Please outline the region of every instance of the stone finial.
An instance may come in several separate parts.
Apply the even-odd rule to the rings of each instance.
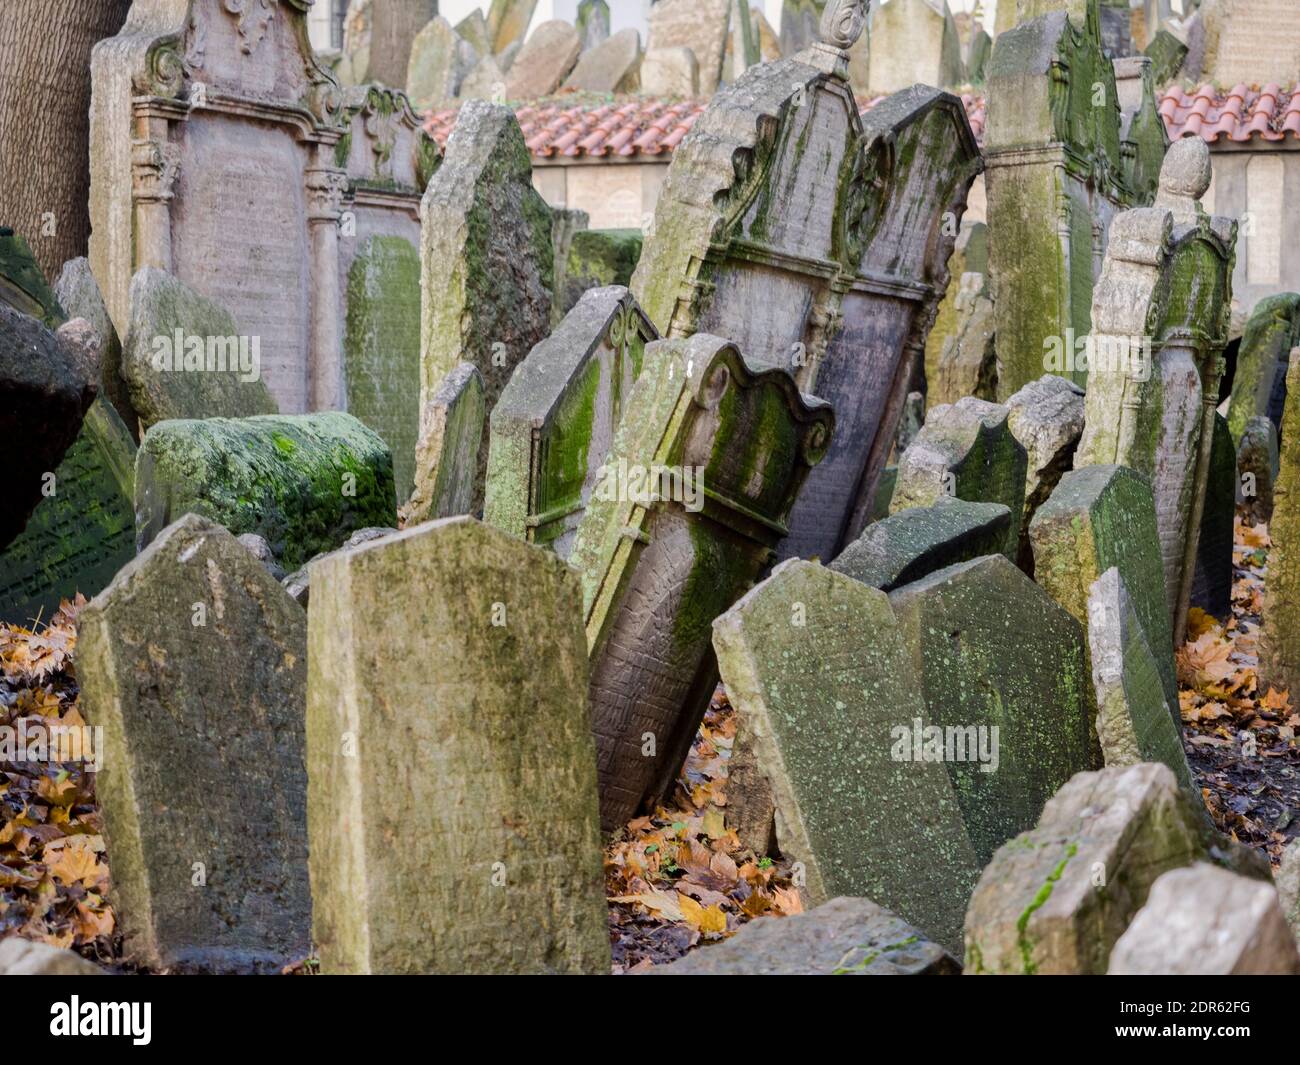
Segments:
[[[1161,170],[1155,207],[1171,211],[1176,225],[1194,222],[1199,214],[1199,201],[1209,188],[1212,177],[1212,169],[1208,145],[1198,137],[1179,139],[1171,145],[1165,157]]]
[[[865,26],[871,0],[833,0],[826,7],[823,13],[819,29],[819,37],[821,42],[846,52],[857,42]]]

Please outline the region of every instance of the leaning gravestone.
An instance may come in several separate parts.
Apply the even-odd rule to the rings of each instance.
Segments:
[[[300,3],[249,4],[155,0],[135,5],[121,33],[97,44],[92,57],[91,157],[91,263],[120,336],[128,333],[131,279],[145,266],[163,270],[229,310],[245,334],[261,338],[263,379],[283,413],[329,408],[339,392],[341,333],[339,261],[340,217],[348,179],[339,156],[349,123],[338,84],[316,59],[308,38],[306,6]]]
[[[148,968],[198,972],[273,972],[311,953],[307,856],[305,709],[307,689],[307,615],[232,535],[206,519],[190,513],[161,533],[79,616],[77,670],[85,719],[105,731],[97,789],[112,866],[112,898],[127,957]]]
[[[584,51],[564,83],[564,88],[587,92],[620,94],[635,92],[640,88],[639,74],[641,62],[640,36],[635,29],[626,28],[599,44]]]
[[[391,454],[378,436],[347,413],[327,412],[321,414],[161,422],[142,439],[136,467],[135,502],[138,548],[142,550],[174,521],[190,511],[222,524],[234,534],[256,533],[266,538],[283,568],[294,569],[316,554],[336,548],[357,528],[397,525]]]
[[[939,361],[948,340],[956,335],[959,319],[958,296],[963,294],[968,305],[972,296],[987,292],[987,225],[966,218],[963,222],[947,265],[950,280],[945,293],[937,308],[934,323],[926,339],[924,359],[927,407],[953,402],[967,394],[978,394],[973,388],[956,394],[946,393],[942,398],[936,390]],[[967,281],[966,274],[976,275]],[[991,400],[996,396],[980,396]]]
[[[423,404],[458,362],[472,362],[484,379],[486,408],[489,416],[516,366],[550,331],[553,277],[552,212],[531,184],[531,158],[513,111],[506,107],[473,100],[463,105],[447,145],[443,163],[429,183],[422,205],[422,278],[421,387]],[[480,444],[474,508],[481,508],[488,453],[487,425]]]
[[[953,332],[939,350],[933,365],[933,374],[927,373],[927,407],[954,403],[966,396],[992,401],[996,399],[998,374],[995,339],[995,305],[989,294],[987,275],[968,271],[950,285],[950,291],[955,288]]]
[[[421,414],[421,433],[415,456],[415,481],[410,500],[401,512],[404,524],[408,526],[426,521],[469,513],[472,507],[476,481],[479,445],[486,420],[483,379],[472,363],[459,363],[445,378],[430,398]]]
[[[940,763],[897,758],[900,729],[910,756],[912,732],[934,724],[921,698],[919,680],[885,593],[813,563],[790,559],[713,623],[713,639],[721,675],[739,722],[728,774],[728,822],[757,854],[765,853],[773,821],[780,854],[805,869],[807,900],[815,906],[841,893],[868,893],[953,952],[960,950],[962,915],[979,870],[949,775]]]
[[[556,91],[575,66],[583,47],[577,28],[562,20],[554,19],[540,24],[531,33],[509,69],[506,82],[506,98],[512,100],[529,100],[550,95]]]
[[[100,394],[110,402],[130,431],[137,431],[138,416],[131,404],[126,383],[121,374],[122,344],[108,312],[98,285],[85,258],[76,258],[65,263],[53,291],[69,319],[82,318],[92,326],[99,338],[102,352]]]
[[[1292,357],[1287,374],[1287,390],[1281,437],[1280,471],[1274,490],[1274,505],[1270,533],[1272,544],[1268,559],[1268,578],[1265,582],[1259,660],[1259,683],[1262,691],[1270,685],[1289,691],[1300,692],[1300,358]]]
[[[469,518],[453,518],[416,527],[320,560],[313,565],[307,714],[308,808],[314,937],[326,973],[608,973],[610,963],[592,740],[585,696],[587,671],[578,581],[562,560]],[[400,839],[400,845],[373,847],[375,841]],[[412,825],[409,811],[428,812]]]
[[[587,637],[591,662],[591,701],[601,786],[602,825],[608,832],[621,825],[649,799],[668,790],[686,754],[718,679],[710,643],[711,623],[749,589],[785,532],[792,502],[809,469],[823,457],[835,422],[830,406],[802,394],[786,370],[754,367],[728,342],[702,333],[686,340],[660,341],[646,346],[643,369],[627,400],[605,468],[592,493],[569,559],[582,574]]]
[[[723,60],[730,24],[730,14],[734,0],[659,0],[651,10],[648,29],[647,52],[684,47],[692,50],[699,65],[699,91],[706,99],[717,91],[723,75]]]
[[[1160,762],[1168,766],[1191,796],[1200,798],[1183,749],[1181,729],[1174,719],[1178,708],[1169,704],[1162,675],[1165,664],[1152,649],[1118,569],[1110,568],[1091,586],[1088,601],[1088,636],[1097,709],[1095,728],[1106,766],[1134,765],[1143,762]]]
[[[26,240],[7,226],[0,226],[0,302],[25,315],[37,319],[49,329],[54,329],[69,316],[61,306],[56,294],[49,284]]]
[[[836,440],[797,504],[781,555],[832,558],[866,523],[935,310],[948,282],[947,267],[970,185],[983,165],[960,99],[920,86],[892,96],[861,116],[847,79],[849,50],[862,31],[864,5],[841,0],[826,7],[821,40],[794,58],[760,65],[718,93],[674,154],[631,288],[651,319],[666,337],[704,332],[727,337],[757,363],[794,371],[801,388],[834,404],[839,419]]]
[[[275,403],[262,378],[261,338],[242,334],[227,309],[202,296],[174,276],[147,266],[137,274],[131,284],[131,315],[122,357],[122,372],[131,402],[140,419],[141,432],[161,421],[186,418],[245,417],[279,413]]]
[[[967,79],[962,57],[959,31],[946,0],[891,0],[874,8],[870,30],[869,89],[872,95],[894,93],[918,83],[946,88],[960,87]]]
[[[781,53],[786,57],[792,56],[817,41],[819,25],[826,6],[826,0],[783,0],[779,28]]]
[[[349,59],[353,85],[375,82],[397,90],[405,89],[413,42],[423,27],[438,15],[438,0],[358,0],[351,5],[345,25],[344,51]],[[245,13],[241,18],[241,25],[255,21]],[[244,10],[241,3],[234,7],[237,13]]]
[[[1139,129],[1149,139],[1128,141],[1120,136],[1121,114],[1113,64],[1103,53],[1097,0],[1035,0],[1022,6],[1007,25],[999,4],[999,29],[987,73],[988,120],[984,141],[990,241],[990,267],[996,291],[996,343],[1000,368],[998,398],[1005,399],[1047,371],[1087,384],[1074,347],[1090,333],[1094,278],[1116,212],[1150,202],[1155,194],[1154,169],[1168,142],[1163,123]]]
[[[512,46],[521,43],[525,37],[537,6],[537,0],[491,0],[487,18],[488,36],[492,52],[497,55],[504,53]]]
[[[1237,471],[1236,453],[1226,419],[1216,413],[1215,426],[1196,553],[1189,605],[1198,607],[1225,623],[1231,616],[1233,572],[1234,524],[1236,511]]]
[[[575,25],[579,32],[584,51],[597,47],[610,37],[610,10],[607,0],[579,0]]]
[[[423,111],[449,106],[455,99],[462,83],[481,59],[474,45],[460,36],[447,20],[439,16],[432,19],[419,31],[411,45],[411,51],[404,89],[415,107]]]
[[[1279,471],[1280,459],[1278,431],[1272,420],[1265,416],[1255,416],[1247,422],[1241,436],[1236,455],[1236,471],[1237,475],[1236,504],[1243,509],[1243,519],[1248,525],[1271,521],[1274,503],[1274,490]]]
[[[1158,527],[1175,642],[1181,641],[1188,609],[1212,452],[1216,413],[1231,311],[1231,281],[1237,225],[1231,219],[1207,215],[1198,201],[1211,181],[1209,150],[1200,138],[1184,138],[1171,147],[1161,171],[1159,195],[1154,206],[1125,212],[1114,219],[1102,273],[1094,294],[1090,363],[1085,409],[1086,427],[1075,458],[1076,466],[1119,464],[1129,466],[1150,478],[1155,495]]]
[[[1017,557],[1020,525],[1024,509],[1028,452],[1011,432],[1009,408],[967,396],[956,403],[931,410],[919,434],[900,460],[898,479],[891,502],[891,513],[914,507],[930,506],[947,497],[1004,504],[1011,510],[1011,526],[1001,551],[1013,560]]]
[[[948,735],[963,740],[964,754],[945,760],[979,864],[983,865],[1005,841],[1033,824],[1044,802],[1075,773],[1097,764],[1085,685],[1089,682],[1081,626],[1002,555],[992,555],[946,568],[890,593],[890,602],[921,681],[927,717]]]
[[[659,337],[626,288],[612,286],[589,290],[548,338],[540,343],[517,368],[493,412],[484,517],[487,522],[528,541],[552,547],[563,559],[569,556],[575,534],[603,468],[643,363],[645,345]]]
[[[1234,440],[1239,442],[1248,422],[1256,416],[1266,416],[1280,427],[1284,400],[1289,353],[1300,344],[1300,294],[1282,293],[1261,299],[1252,310],[1238,348],[1228,419]]]

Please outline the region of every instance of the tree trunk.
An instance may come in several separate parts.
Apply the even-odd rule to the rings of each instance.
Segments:
[[[89,116],[91,85],[90,58],[97,41],[116,34],[125,21],[131,0],[0,0],[0,225],[9,225],[27,240],[45,274],[53,281],[66,260],[87,254],[89,236]]]

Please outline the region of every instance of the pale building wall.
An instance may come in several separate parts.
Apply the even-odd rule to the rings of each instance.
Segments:
[[[590,229],[645,228],[651,222],[669,163],[665,160],[645,163],[549,163],[534,161],[533,185],[552,207],[584,210],[590,217]]]

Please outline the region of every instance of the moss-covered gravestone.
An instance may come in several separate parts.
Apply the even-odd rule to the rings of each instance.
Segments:
[[[475,364],[484,379],[486,406],[489,416],[517,364],[550,332],[553,276],[552,212],[531,184],[531,158],[513,111],[503,106],[472,100],[463,106],[446,147],[444,160],[426,189],[422,206],[422,287],[421,388],[425,403],[446,376],[462,360]],[[479,449],[474,509],[482,508],[488,453],[488,436],[485,424]]]
[[[144,429],[164,420],[221,417],[235,418],[278,413],[278,408],[262,378],[261,337],[243,335],[229,311],[163,271],[147,267],[136,274],[131,283],[131,316],[123,351],[122,370],[131,403]]]
[[[426,403],[421,414],[421,432],[415,455],[414,488],[409,501],[401,510],[404,524],[408,525],[471,512],[475,490],[479,447],[486,416],[482,375],[472,363],[459,363],[445,378]]]
[[[1020,525],[1023,513],[1028,459],[1026,449],[1010,431],[1008,408],[967,396],[956,403],[933,409],[915,440],[900,459],[898,480],[889,506],[892,514],[909,508],[931,506],[948,496],[970,501],[1002,503],[1011,510],[1011,521],[1002,550],[1013,561],[1017,556]]]
[[[143,549],[168,525],[190,511],[220,523],[234,534],[255,533],[266,539],[283,568],[293,570],[318,553],[334,550],[359,528],[396,526],[396,506],[391,455],[381,439],[349,414],[330,412],[313,415],[171,421],[154,426],[142,440],[136,464],[135,501],[138,548]]]
[[[1224,349],[1228,335],[1237,224],[1231,219],[1207,215],[1199,201],[1212,180],[1208,147],[1198,138],[1184,138],[1171,147],[1160,173],[1160,190],[1154,207],[1130,210],[1114,219],[1102,273],[1095,292],[1084,432],[1074,466],[1125,464],[1149,477],[1153,489],[1174,641],[1182,637],[1189,603],[1212,451]]]
[[[131,404],[126,383],[121,374],[122,345],[87,259],[78,257],[65,263],[53,289],[68,319],[81,318],[87,321],[99,337],[102,350],[100,392],[113,406],[133,436],[138,432],[138,416]]]
[[[832,558],[866,523],[936,308],[948,284],[947,270],[970,185],[983,165],[960,100],[936,89],[913,86],[860,115],[848,78],[849,52],[862,32],[866,5],[838,0],[826,7],[819,40],[795,56],[752,68],[717,94],[673,156],[631,289],[662,335],[676,337],[702,332],[729,338],[756,364],[792,370],[802,389],[835,405],[839,429],[825,461],[811,476],[791,518],[791,535],[779,550],[781,556]]]
[[[1244,509],[1243,519],[1250,524],[1270,521],[1274,504],[1274,491],[1280,465],[1279,439],[1277,427],[1268,416],[1259,415],[1249,419],[1242,433],[1236,454],[1237,474],[1236,504]]]
[[[83,715],[91,725],[105,729],[97,787],[112,874],[112,898],[127,957],[147,967],[200,972],[277,971],[311,952],[307,856],[305,713],[307,685],[307,616],[257,560],[221,526],[188,514],[166,530],[79,615],[77,665]]]
[[[1300,693],[1300,358],[1292,358],[1287,373],[1287,391],[1281,438],[1280,470],[1274,490],[1273,517],[1269,528],[1272,544],[1268,559],[1268,574],[1265,583],[1262,615],[1263,629],[1260,644],[1259,678],[1262,691],[1270,685]]]
[[[1189,605],[1199,607],[1225,623],[1231,615],[1233,572],[1234,520],[1236,511],[1237,473],[1236,453],[1226,419],[1216,413],[1214,434],[1208,471]]]
[[[1158,656],[1150,645],[1118,568],[1110,568],[1090,586],[1088,601],[1088,635],[1092,674],[1097,706],[1095,730],[1107,766],[1133,765],[1142,762],[1162,762],[1173,771],[1180,785],[1200,801],[1183,748],[1181,728],[1170,713],[1178,710],[1168,702],[1163,674],[1167,668],[1167,655]]]
[[[0,226],[0,302],[25,315],[38,319],[49,329],[54,329],[69,316],[60,305],[57,295],[50,286],[25,239],[6,226]]]
[[[641,254],[644,236],[639,229],[617,229],[597,230],[583,229],[573,234],[563,273],[563,281],[555,297],[560,316],[568,313],[588,290],[605,286],[627,286],[631,280]]]
[[[940,385],[941,363],[950,340],[954,340],[970,317],[975,299],[987,295],[987,225],[967,219],[963,223],[948,263],[949,284],[937,308],[934,324],[926,339],[924,358],[927,408],[953,402],[968,393],[992,400],[996,395],[986,395],[974,388],[954,393]],[[985,297],[989,320],[987,334],[991,347],[992,335],[992,302]],[[993,383],[995,388],[996,372],[993,368]],[[967,365],[974,360],[967,359],[961,365]]]
[[[1252,310],[1238,348],[1228,419],[1234,440],[1239,443],[1249,421],[1255,416],[1267,416],[1280,427],[1285,396],[1289,352],[1300,344],[1300,293],[1282,293],[1261,299]]]
[[[425,524],[321,559],[313,565],[309,639],[307,738],[309,777],[308,821],[315,942],[326,973],[608,973],[610,960],[597,807],[595,763],[586,696],[587,670],[578,579],[560,559],[469,517]]]
[[[562,557],[568,557],[576,531],[606,459],[643,363],[645,345],[659,336],[625,287],[611,286],[589,290],[548,338],[538,345],[518,367],[493,412],[484,520],[528,541],[550,546]]]
[[[1174,650],[1157,529],[1154,500],[1150,483],[1143,475],[1123,466],[1088,466],[1067,473],[1034,518],[1030,528],[1035,580],[1086,629],[1088,622],[1088,598],[1092,584],[1111,568],[1117,568],[1161,677],[1165,703],[1180,731],[1181,727],[1173,654]]]
[[[979,863],[984,865],[1003,842],[1034,824],[1044,802],[1076,772],[1096,767],[1087,691],[1090,676],[1085,662],[1082,627],[1002,555],[992,555],[946,568],[890,593],[890,601],[921,684],[929,721],[964,739],[964,757],[945,759]]]
[[[996,343],[999,366],[998,398],[1003,400],[1046,372],[1061,374],[1084,386],[1087,368],[1078,362],[1074,346],[1090,333],[1094,280],[1114,215],[1127,208],[1150,203],[1155,194],[1155,173],[1168,142],[1163,123],[1131,123],[1124,134],[1115,71],[1103,48],[1098,0],[1080,0],[1067,6],[1057,0],[1040,1],[1019,8],[1020,25],[1002,23],[987,69],[988,121],[984,139],[990,240],[990,267],[996,290]],[[1152,114],[1157,110],[1150,83],[1142,83],[1146,99],[1140,109]]]
[[[870,586],[887,592],[951,565],[1004,551],[1011,519],[1009,507],[990,502],[971,502],[945,497],[931,506],[908,508],[873,523],[831,563],[830,568]]]
[[[912,732],[934,724],[923,702],[919,680],[885,593],[810,562],[790,559],[713,623],[713,639],[721,674],[739,721],[728,777],[728,822],[758,854],[766,853],[773,820],[779,854],[805,867],[807,900],[814,906],[845,892],[867,895],[899,913],[949,950],[958,951],[965,905],[980,871],[951,782],[941,763],[913,758]]]
[[[591,704],[601,786],[602,827],[613,830],[671,786],[717,682],[717,669],[710,642],[712,622],[749,589],[784,534],[792,502],[808,470],[824,455],[835,422],[830,406],[802,395],[786,370],[754,368],[734,347],[719,338],[701,334],[686,340],[660,341],[646,346],[643,370],[629,396],[604,470],[594,487],[569,560],[582,574],[587,637],[591,663]]]

